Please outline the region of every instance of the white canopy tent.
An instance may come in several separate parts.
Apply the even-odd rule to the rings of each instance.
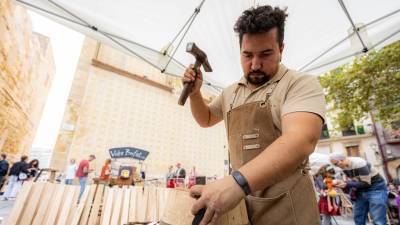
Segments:
[[[131,54],[142,59],[166,73],[179,76],[183,74],[184,66],[194,62],[194,57],[184,51],[187,42],[194,42],[207,53],[210,64],[214,71],[206,75],[207,83],[214,87],[223,87],[238,80],[242,74],[239,59],[239,47],[238,38],[233,29],[234,23],[244,10],[255,5],[269,4],[273,6],[288,7],[288,17],[285,35],[285,48],[283,58],[283,63],[290,68],[297,69],[317,75],[350,61],[355,56],[373,49],[378,49],[388,44],[400,39],[400,0],[351,0],[346,1],[340,0],[288,0],[284,1],[224,0],[150,0],[144,1],[134,0],[15,0],[19,3],[49,18],[81,32],[86,35]]]

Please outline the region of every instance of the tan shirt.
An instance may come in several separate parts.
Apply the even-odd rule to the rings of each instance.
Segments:
[[[281,64],[276,74],[265,84],[252,91],[248,87],[245,77],[241,77],[240,81],[224,89],[221,95],[215,98],[209,105],[211,113],[221,118],[223,118],[226,124],[227,114],[234,97],[234,93],[238,85],[240,86],[233,107],[234,108],[247,103],[264,100],[266,96],[267,91],[270,91],[274,86],[275,81],[281,79],[270,97],[273,122],[279,133],[281,133],[281,118],[288,113],[299,112],[310,112],[319,115],[325,122],[325,100],[323,91],[316,77],[298,72],[290,69],[285,75],[287,68],[282,64]]]

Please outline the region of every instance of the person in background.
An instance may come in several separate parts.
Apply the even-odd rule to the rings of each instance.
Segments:
[[[186,173],[185,169],[181,167],[181,163],[177,163],[176,165],[177,169],[175,172],[174,176],[175,180],[175,187],[185,187],[185,183]]]
[[[398,221],[400,221],[400,195],[398,194],[396,198],[397,211],[398,209],[397,213],[398,217],[397,215]],[[397,193],[400,193],[400,186],[398,186],[397,189]]]
[[[77,168],[76,161],[76,160],[72,158],[71,160],[70,158],[70,163],[67,168],[66,172],[65,183],[67,185],[72,185],[73,181],[73,180],[75,177],[76,172],[78,167]]]
[[[99,179],[104,182],[108,182],[110,177],[111,171],[111,159],[106,159],[105,164],[103,165]]]
[[[25,161],[27,161],[29,156],[23,155],[20,161],[13,164],[9,172],[9,183],[6,191],[3,196],[4,196],[4,200],[12,199],[16,198],[17,195],[19,191],[22,186],[22,182],[28,179],[29,168],[29,164]]]
[[[78,177],[80,185],[80,191],[78,199],[78,204],[86,187],[87,183],[88,175],[92,170],[90,170],[89,165],[90,167],[90,162],[96,159],[95,155],[91,154],[93,155],[89,155],[89,157],[87,160],[85,159],[80,162],[76,173],[76,177]]]
[[[318,205],[322,220],[322,225],[332,225],[331,221],[333,216],[340,216],[340,209],[336,198],[338,193],[332,188],[334,182],[333,181],[335,174],[334,166],[329,164],[326,165],[324,165],[320,168],[315,176],[315,181],[316,189],[319,195]],[[332,181],[333,182],[329,182],[329,180]]]
[[[384,178],[366,161],[362,158],[358,157],[347,157],[340,153],[332,153],[330,156],[330,160],[332,164],[342,169],[348,179],[335,185],[340,188],[352,188],[356,190],[355,194],[356,198],[353,208],[355,225],[365,225],[367,218],[369,212],[375,225],[387,225],[386,210],[388,195],[386,184]]]
[[[140,176],[142,180],[145,180],[146,176],[146,174],[145,170],[146,170],[144,162],[140,162]]]
[[[39,161],[36,159],[34,159],[29,162],[28,174],[28,178],[30,179],[36,177],[38,173],[39,169]]]
[[[174,179],[173,165],[171,165],[168,167],[168,171],[166,175],[166,187],[169,188],[173,188],[175,187],[173,177]]]
[[[391,213],[392,218],[396,218],[399,219],[399,213],[398,200],[400,199],[398,191],[396,187],[393,183],[389,183],[388,186],[388,208],[390,215]]]
[[[186,171],[182,166],[181,168],[181,163],[177,163],[176,165],[177,169],[175,172],[174,176],[176,177],[174,178],[183,178],[183,180],[186,176]]]
[[[2,187],[3,187],[6,176],[8,172],[9,167],[9,163],[6,159],[7,157],[7,155],[3,153],[1,154],[0,167],[0,191]]]
[[[193,166],[191,172],[190,170],[189,182],[188,187],[190,188],[195,185],[196,185],[196,179],[197,175],[196,168],[197,167]]]
[[[174,177],[173,166],[174,165],[170,165],[168,168],[168,171],[166,175],[166,180],[171,179]]]

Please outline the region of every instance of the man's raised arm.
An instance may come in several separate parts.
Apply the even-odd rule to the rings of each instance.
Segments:
[[[223,119],[211,113],[209,106],[207,106],[204,100],[200,91],[201,85],[202,87],[203,77],[200,68],[197,72],[197,79],[195,79],[195,73],[193,69],[193,65],[190,65],[186,70],[183,79],[182,78],[183,83],[196,81],[193,87],[192,92],[188,95],[190,95],[190,103],[192,114],[198,124],[202,127],[210,127],[214,125]]]

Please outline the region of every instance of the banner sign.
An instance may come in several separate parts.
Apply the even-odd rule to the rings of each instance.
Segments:
[[[122,147],[120,148],[115,148],[109,149],[109,151],[111,158],[115,159],[120,158],[132,158],[140,160],[145,160],[147,157],[149,153],[148,151],[136,148],[130,147]]]

